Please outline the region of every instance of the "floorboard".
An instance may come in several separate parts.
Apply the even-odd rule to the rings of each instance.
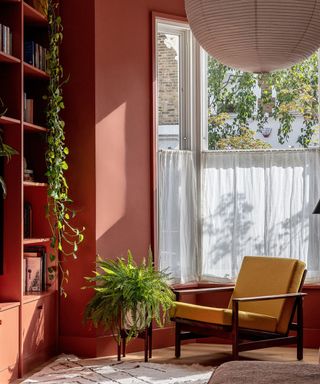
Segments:
[[[231,346],[227,345],[196,343],[189,343],[191,344],[182,345],[181,356],[179,359],[174,358],[174,347],[165,348],[153,350],[153,358],[149,361],[162,363],[183,364],[190,364],[199,363],[197,364],[216,366],[224,362],[232,360],[231,351]],[[269,348],[240,353],[240,358],[245,360],[278,361],[288,362],[289,361],[296,361],[296,349],[289,347],[272,347],[274,348]],[[315,349],[310,349],[304,348],[304,362],[315,364],[319,363],[319,351]],[[139,360],[143,359],[143,352],[139,353],[131,353],[126,356],[125,359],[134,359]]]
[[[227,345],[196,343],[191,343],[182,345],[181,358],[178,359],[174,358],[174,347],[170,347],[153,350],[153,357],[149,360],[152,362],[159,363],[182,364],[197,364],[209,366],[217,366],[225,362],[232,360],[231,351],[231,346]],[[240,358],[244,360],[274,361],[283,362],[296,361],[296,352],[295,348],[287,347],[273,347],[275,348],[270,348],[241,353]],[[310,349],[304,348],[304,362],[314,364],[319,364],[319,351],[316,349]],[[124,358],[121,360],[131,360],[143,361],[144,357],[143,351],[138,353],[130,353]],[[17,380],[15,383],[20,383],[32,374],[44,367],[44,364],[35,369],[22,379]]]

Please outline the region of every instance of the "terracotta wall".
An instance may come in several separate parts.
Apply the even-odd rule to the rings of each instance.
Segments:
[[[93,269],[96,252],[105,257],[117,257],[125,254],[130,247],[138,261],[145,256],[151,240],[151,146],[150,142],[152,126],[151,117],[151,97],[152,33],[151,12],[155,11],[184,16],[184,0],[108,0],[84,1],[68,0],[61,3],[64,32],[62,55],[65,73],[71,75],[69,83],[65,87],[65,118],[70,154],[69,158],[70,168],[69,177],[72,195],[79,210],[77,222],[86,226],[85,241],[79,252],[79,260],[67,262],[70,273],[70,281],[67,287],[68,297],[60,300],[60,341],[62,351],[89,355],[115,352],[114,341],[110,338],[96,337],[95,330],[88,330],[82,323],[82,313],[90,293],[80,289],[85,283],[83,277],[89,275]]]
[[[71,352],[81,355],[99,355],[115,353],[115,343],[111,337],[104,337],[82,325],[82,315],[91,292],[80,290],[85,282],[83,278],[93,271],[96,253],[106,257],[122,256],[130,248],[138,260],[145,256],[151,240],[151,145],[152,123],[151,117],[152,103],[152,33],[151,12],[156,11],[180,16],[184,16],[183,0],[106,0],[86,1],[66,0],[61,2],[64,27],[64,40],[62,55],[66,75],[70,73],[70,81],[65,87],[65,119],[70,153],[69,160],[70,170],[68,174],[72,196],[78,209],[77,224],[86,226],[85,240],[79,251],[79,260],[66,262],[70,272],[70,283],[66,286],[68,297],[60,300],[60,347],[63,352]],[[319,291],[310,292],[307,308],[306,315],[308,326],[312,330],[307,337],[310,341],[311,334],[319,338],[319,318],[316,303]],[[161,347],[173,340],[172,330],[166,329],[155,335],[154,346]],[[140,341],[131,344],[130,348],[142,348]]]
[[[70,188],[70,195],[73,199],[78,212],[75,222],[78,226],[85,225],[85,240],[81,246],[78,255],[78,260],[69,259],[65,266],[70,272],[70,282],[65,286],[68,296],[60,299],[60,333],[61,349],[77,353],[78,345],[80,354],[83,344],[85,349],[90,348],[86,344],[89,336],[94,336],[93,332],[89,332],[82,324],[82,316],[84,305],[88,301],[90,292],[80,290],[84,283],[84,276],[88,275],[94,267],[94,263],[96,251],[95,236],[95,188],[95,89],[94,26],[94,5],[92,1],[78,1],[68,0],[61,2],[61,14],[64,26],[64,39],[62,47],[62,60],[66,76],[70,74],[70,79],[64,88],[65,103],[66,107],[64,114],[67,134],[66,139],[70,148],[68,177]],[[95,351],[93,342],[90,350]]]

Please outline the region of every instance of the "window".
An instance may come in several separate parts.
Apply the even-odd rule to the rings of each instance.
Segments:
[[[316,112],[318,75],[313,71],[317,65],[317,54],[310,58],[310,63],[300,68],[299,76],[305,80],[311,78],[310,84],[299,84],[296,78],[292,84],[291,72],[282,77],[275,73],[267,80],[266,75],[258,76],[232,70],[222,66],[207,55],[195,42],[187,24],[157,19],[156,24],[157,95],[158,143],[157,172],[158,178],[158,249],[160,268],[168,269],[176,282],[207,281],[231,281],[235,278],[244,255],[262,255],[298,258],[307,263],[309,281],[320,281],[320,263],[319,256],[320,221],[311,213],[320,195],[320,175],[317,171],[320,161],[320,153],[316,143],[313,128],[317,125],[318,117]],[[279,127],[283,150],[268,148],[272,137],[277,139]],[[297,126],[295,140],[291,145],[289,134],[294,122]],[[292,93],[286,90],[291,83]],[[270,121],[274,124],[269,133]]]
[[[253,149],[307,147],[318,145],[318,134],[317,129],[319,121],[318,98],[318,53],[316,52],[303,62],[288,69],[268,74],[252,74],[229,68],[209,56],[207,60],[207,82],[206,95],[208,100],[207,139],[204,147],[210,150],[221,149]]]
[[[157,79],[157,116],[158,140],[157,145],[158,149],[187,149],[190,144],[188,133],[190,126],[190,120],[187,113],[187,105],[190,105],[189,81],[191,60],[190,56],[191,42],[191,36],[189,27],[184,23],[168,23],[157,22],[157,29],[156,47]]]

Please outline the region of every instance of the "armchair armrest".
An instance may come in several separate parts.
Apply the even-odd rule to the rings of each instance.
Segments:
[[[223,287],[217,287],[193,289],[173,289],[173,294],[174,292],[178,300],[179,300],[180,294],[197,294],[211,292],[234,291],[234,286],[225,286]]]
[[[281,299],[299,297],[305,296],[308,294],[301,292],[296,292],[298,293],[293,293],[281,294],[273,295],[261,296],[251,297],[233,298],[232,301],[237,302],[244,302],[255,301],[270,300]]]

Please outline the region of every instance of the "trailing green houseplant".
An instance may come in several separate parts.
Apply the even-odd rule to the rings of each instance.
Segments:
[[[148,261],[143,261],[140,265],[134,262],[132,254],[129,249],[127,260],[120,258],[113,260],[97,258],[97,269],[94,273],[94,277],[86,277],[86,280],[94,285],[86,287],[94,290],[94,295],[85,308],[84,318],[86,322],[91,322],[95,327],[102,326],[106,330],[111,330],[119,344],[121,330],[125,331],[127,336],[127,340],[138,335],[139,332],[149,326],[154,319],[159,326],[163,326],[168,316],[168,311],[173,305],[175,297],[168,284],[169,275],[164,272],[156,270],[153,265],[151,251],[149,253]]]
[[[60,271],[61,269],[60,293],[66,295],[64,288],[64,283],[68,282],[68,271],[62,265],[65,256],[71,256],[76,259],[77,257],[78,245],[83,241],[84,237],[83,232],[84,228],[80,229],[76,228],[71,222],[77,212],[71,207],[73,201],[69,195],[69,188],[65,174],[65,172],[68,168],[67,157],[69,150],[65,143],[65,124],[60,115],[61,111],[64,109],[63,92],[62,88],[65,82],[63,79],[63,68],[60,62],[60,52],[59,48],[63,37],[63,27],[61,22],[61,18],[58,14],[59,1],[55,0],[48,0],[49,47],[47,57],[49,78],[48,95],[44,97],[47,101],[47,125],[48,129],[47,140],[48,148],[46,152],[46,158],[47,170],[46,174],[48,181],[48,197],[47,215],[52,232],[51,243],[52,250],[58,249],[63,258],[59,260]],[[54,250],[50,255],[51,262],[56,259]],[[51,278],[55,271],[53,268],[49,269],[49,274]]]

